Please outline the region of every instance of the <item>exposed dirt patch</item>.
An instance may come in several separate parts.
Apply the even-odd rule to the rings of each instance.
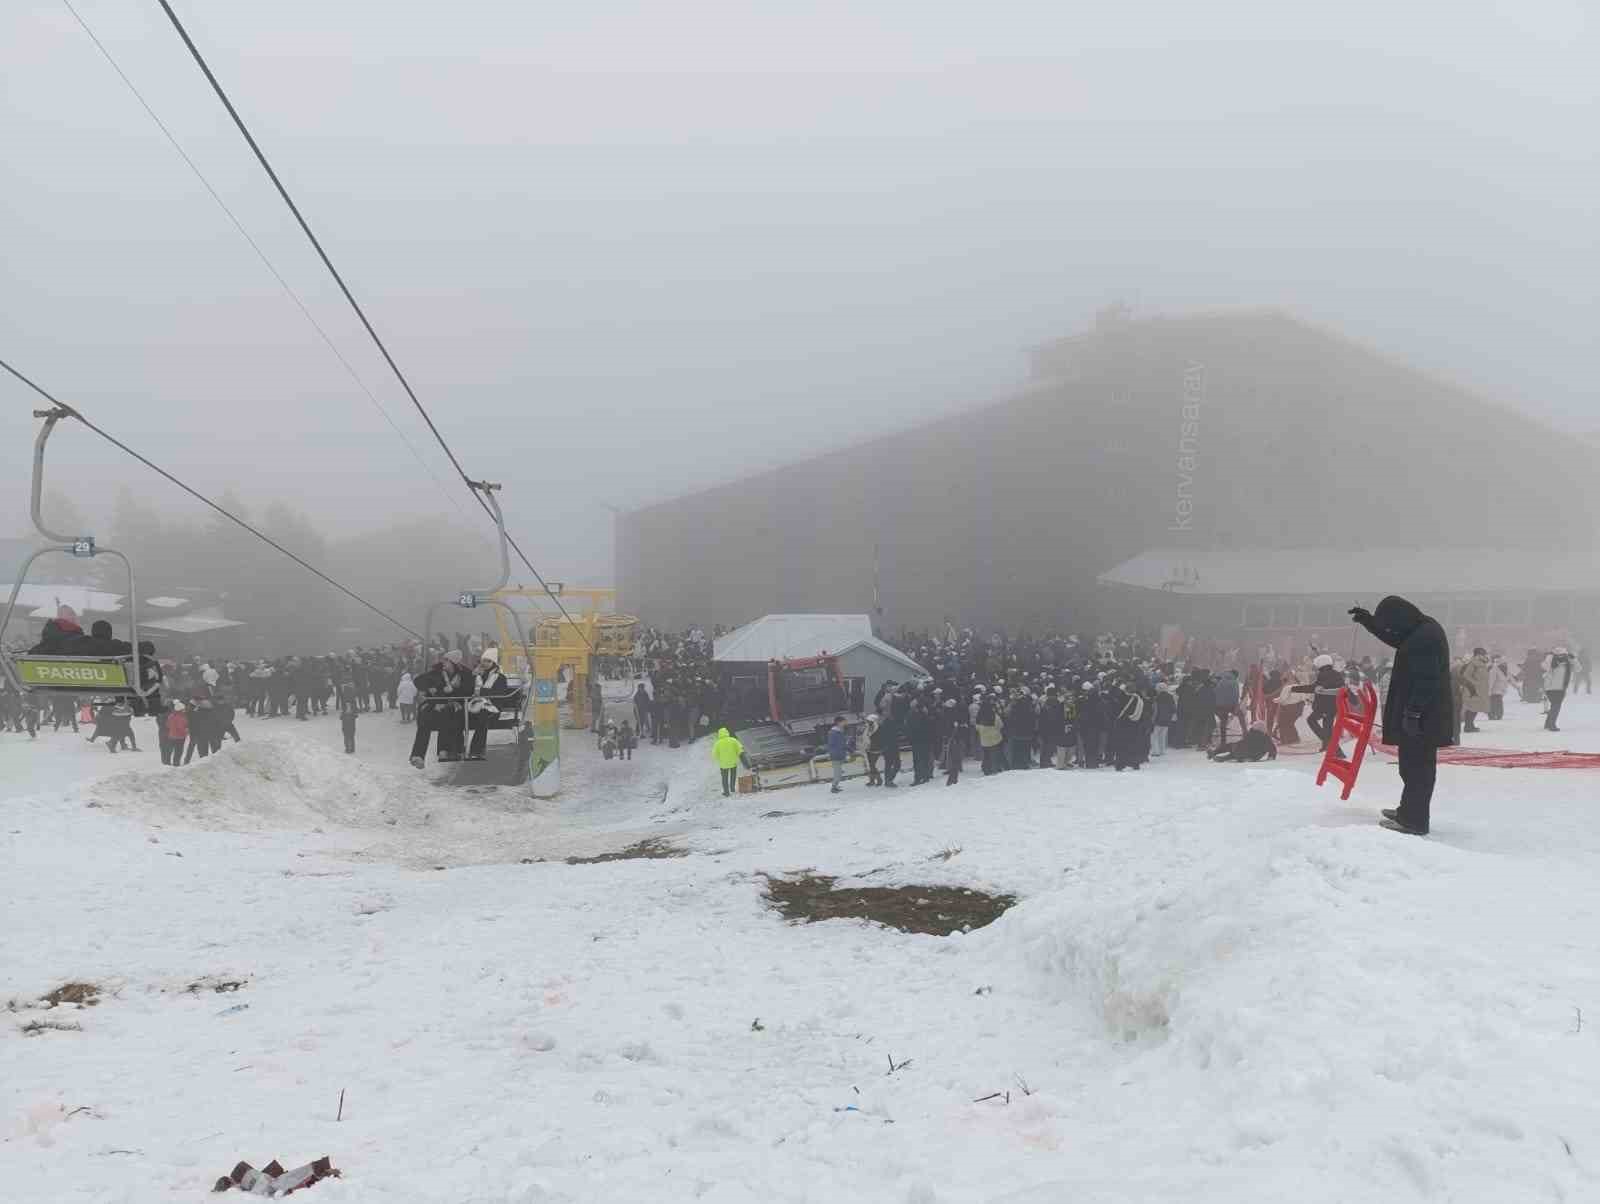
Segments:
[[[944,936],[957,931],[968,931],[987,926],[1017,902],[1015,896],[989,894],[968,888],[918,885],[896,887],[834,888],[835,877],[805,873],[782,878],[766,877],[766,900],[788,920],[809,922],[838,918],[864,919],[903,931]]]
[[[633,859],[671,859],[689,856],[689,851],[660,838],[647,838],[623,849],[587,857],[567,857],[564,862],[569,865],[585,865]]]
[[[41,1020],[33,1020],[21,1025],[21,1032],[27,1036],[37,1036],[49,1032],[82,1032],[81,1026],[74,1022],[68,1022]]]
[[[216,976],[206,976],[189,984],[183,989],[186,994],[197,995],[204,993],[234,993],[248,985],[249,979],[233,979]]]
[[[41,997],[39,1002],[49,1009],[65,1004],[73,1004],[88,1007],[97,1005],[103,989],[97,984],[82,982],[68,982]]]

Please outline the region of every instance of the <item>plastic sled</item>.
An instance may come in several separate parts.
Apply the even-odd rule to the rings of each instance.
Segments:
[[[1320,787],[1330,776],[1343,783],[1341,800],[1348,800],[1355,784],[1370,741],[1377,714],[1377,693],[1371,682],[1363,682],[1358,703],[1351,703],[1352,691],[1347,688],[1339,692],[1335,719],[1315,783]],[[1348,759],[1339,755],[1342,739],[1347,736],[1355,736],[1355,744]]]

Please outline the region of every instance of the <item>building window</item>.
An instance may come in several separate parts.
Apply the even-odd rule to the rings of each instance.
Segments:
[[[1271,608],[1262,604],[1246,604],[1244,611],[1244,628],[1265,628],[1270,626]]]
[[[1570,612],[1570,600],[1564,596],[1544,596],[1534,599],[1532,607],[1532,624],[1537,627],[1563,627],[1568,623]]]
[[[1328,627],[1334,625],[1333,610],[1331,605],[1323,603],[1304,603],[1302,607],[1302,617],[1301,622],[1304,627]]]
[[[1279,603],[1271,607],[1271,626],[1277,628],[1297,628],[1300,624],[1300,603]]]
[[[1530,612],[1530,602],[1526,599],[1495,599],[1489,605],[1489,614],[1488,623],[1492,625],[1513,626],[1525,626],[1529,624]]]
[[[1489,623],[1489,602],[1482,600],[1465,600],[1452,602],[1450,611],[1452,626],[1480,626]]]

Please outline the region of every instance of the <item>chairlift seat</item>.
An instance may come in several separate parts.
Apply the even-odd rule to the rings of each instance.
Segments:
[[[92,695],[96,697],[139,697],[132,678],[132,656],[102,657],[86,657],[43,654],[20,654],[12,658],[18,679],[25,689],[47,694]]]

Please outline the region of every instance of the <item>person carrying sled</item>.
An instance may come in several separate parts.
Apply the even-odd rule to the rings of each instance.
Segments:
[[[1441,625],[1404,598],[1392,595],[1384,598],[1373,613],[1357,605],[1348,614],[1379,640],[1396,650],[1382,717],[1384,743],[1396,745],[1403,790],[1398,808],[1383,810],[1383,826],[1408,834],[1425,835],[1430,831],[1432,793],[1436,782],[1437,748],[1453,744],[1453,707],[1448,639]]]

